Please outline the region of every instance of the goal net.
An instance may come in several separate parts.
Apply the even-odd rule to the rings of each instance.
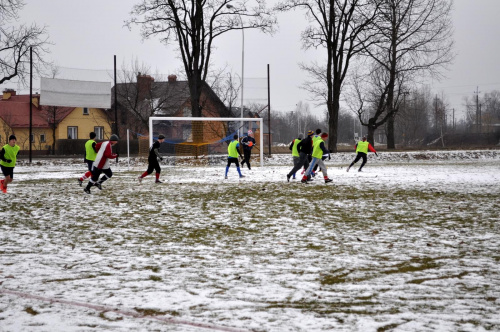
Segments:
[[[219,118],[197,117],[149,117],[149,145],[151,146],[160,134],[166,137],[160,148],[160,152],[162,156],[167,157],[167,163],[175,165],[217,165],[225,162],[227,158],[227,146],[234,138],[237,134],[240,142],[251,130],[256,142],[252,150],[252,161],[260,160],[260,165],[263,166],[263,119],[259,118]]]

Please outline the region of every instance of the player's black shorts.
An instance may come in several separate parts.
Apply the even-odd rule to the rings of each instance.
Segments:
[[[13,179],[14,171],[14,167],[8,167],[1,165],[0,165],[2,172],[5,177],[10,176],[12,180]]]

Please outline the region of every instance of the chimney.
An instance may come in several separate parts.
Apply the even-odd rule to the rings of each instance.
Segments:
[[[40,96],[39,94],[34,94],[32,97],[32,103],[35,107],[39,108],[39,104]]]
[[[168,82],[171,83],[176,82],[177,76],[172,74],[168,76]]]
[[[154,82],[154,78],[148,75],[143,75],[139,72],[137,76],[137,88],[138,98],[140,99],[144,99],[149,95],[151,90],[152,84]]]
[[[12,96],[16,96],[16,91],[12,89],[11,89],[8,88],[3,91],[3,98],[1,99],[6,100],[7,100]]]

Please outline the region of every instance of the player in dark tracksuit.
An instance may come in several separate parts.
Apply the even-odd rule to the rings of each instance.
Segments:
[[[251,155],[251,151],[256,142],[253,136],[253,134],[252,130],[248,130],[247,136],[242,139],[241,143],[243,147],[243,151],[244,157],[243,156],[242,166],[246,163],[249,170],[251,169],[250,160]]]
[[[164,135],[159,135],[157,140],[153,143],[150,149],[148,157],[148,167],[146,171],[142,175],[138,177],[139,182],[141,182],[143,178],[150,174],[155,170],[156,172],[155,174],[156,178],[155,183],[163,183],[159,179],[161,171],[160,165],[159,164],[158,159],[163,160],[163,157],[159,154],[159,150],[161,145],[164,141],[165,137]]]

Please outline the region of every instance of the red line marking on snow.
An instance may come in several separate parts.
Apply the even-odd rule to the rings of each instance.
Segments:
[[[98,311],[113,312],[119,314],[136,318],[155,320],[177,325],[185,325],[195,327],[208,329],[216,331],[233,332],[246,332],[249,330],[244,330],[227,327],[219,326],[207,323],[198,323],[180,319],[143,315],[135,311],[115,309],[115,308],[87,303],[78,302],[61,299],[51,298],[35,295],[4,289],[0,289],[0,293],[31,299],[54,303],[58,303],[87,308]]]

